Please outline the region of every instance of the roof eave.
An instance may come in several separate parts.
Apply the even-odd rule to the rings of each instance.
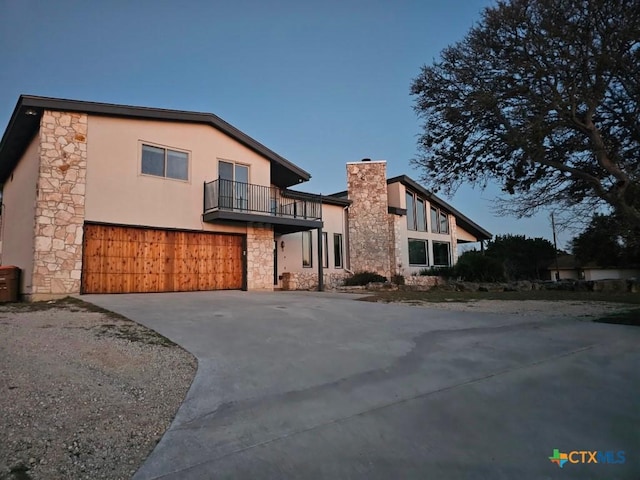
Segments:
[[[44,110],[79,112],[97,115],[169,121],[174,121],[207,124],[221,131],[271,162],[272,183],[280,187],[284,188],[307,181],[311,178],[310,174],[214,114],[144,107],[111,104],[25,95],[21,95],[17,103],[0,145],[0,160],[4,160],[4,149],[11,138],[18,135],[19,139],[23,139],[16,130],[20,125],[20,112],[25,109],[33,109],[38,115],[38,121]],[[4,182],[8,174],[2,175],[5,169],[0,166],[0,182]],[[19,159],[13,159],[11,171]],[[23,145],[20,156],[24,151],[27,145]],[[11,154],[16,155],[13,150]]]

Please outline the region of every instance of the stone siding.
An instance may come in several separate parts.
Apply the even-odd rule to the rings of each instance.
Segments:
[[[457,225],[455,216],[451,214],[448,215],[450,233],[451,237],[451,265],[455,265],[458,259],[457,240]]]
[[[273,290],[274,284],[273,280],[274,258],[274,235],[271,227],[253,226],[249,225],[247,228],[247,290]]]
[[[317,290],[318,286],[318,276],[317,272],[286,272],[282,274],[282,290]],[[334,289],[343,285],[345,278],[349,277],[350,275],[346,273],[324,273],[323,276],[324,289]]]
[[[391,273],[389,220],[386,175],[386,161],[347,163],[347,175],[348,197],[352,202],[348,211],[349,229],[349,249],[350,267],[354,272],[367,271],[372,271],[389,278]]]
[[[40,158],[39,177],[35,213],[35,231],[34,264],[31,300],[38,300],[59,297],[80,292],[80,283],[82,268],[82,253],[85,195],[87,156],[87,136],[88,118],[87,114],[45,111],[41,119],[39,135]]]
[[[405,286],[411,286],[420,287],[426,289],[430,289],[436,286],[445,284],[446,282],[442,277],[434,276],[412,275],[405,277]]]
[[[390,237],[389,242],[389,256],[391,263],[391,275],[404,275],[404,267],[402,257],[402,245],[401,222],[405,221],[405,217],[394,214],[388,214],[389,224],[389,233]]]

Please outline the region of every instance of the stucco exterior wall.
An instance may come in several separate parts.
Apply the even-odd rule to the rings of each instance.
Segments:
[[[268,160],[210,126],[182,123],[89,116],[89,134],[87,178],[86,217],[87,221],[174,228],[242,233],[247,232],[244,226],[210,224],[202,221],[203,205],[203,184],[218,178],[218,159],[249,165],[249,183],[270,186],[270,164]],[[185,181],[141,174],[141,155],[143,143],[187,152],[189,156],[189,180]]]
[[[594,280],[615,279],[619,279],[640,278],[640,269],[585,269],[584,272],[585,276],[585,280]]]
[[[318,247],[317,230],[311,230],[312,242],[312,268],[302,266],[302,231],[285,235],[277,236],[278,277],[285,273],[295,273],[304,274],[294,278],[306,279],[309,275],[314,275],[317,286],[318,256]],[[345,216],[344,207],[336,205],[323,204],[322,209],[323,225],[323,232],[327,232],[328,248],[328,267],[323,269],[325,273],[330,275],[343,273],[346,260]],[[336,268],[334,258],[334,233],[342,234],[343,267]],[[279,278],[279,286],[282,286],[282,280]],[[307,286],[308,282],[304,280],[303,284]],[[281,247],[284,241],[284,248]]]
[[[387,185],[388,199],[388,205],[393,207],[405,209],[406,207],[405,189],[403,185],[399,182],[395,182]]]
[[[478,239],[474,236],[463,229],[458,225],[456,225],[456,230],[458,243],[463,242],[478,242]]]
[[[31,294],[32,288],[34,241],[35,213],[35,206],[40,160],[40,139],[37,134],[30,144],[3,188],[2,209],[2,265],[15,265],[22,270],[20,292],[27,295]]]

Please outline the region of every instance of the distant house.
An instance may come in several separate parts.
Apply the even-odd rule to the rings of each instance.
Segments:
[[[2,187],[2,224],[0,238],[3,264],[18,266],[22,271],[20,291],[25,299],[40,300],[80,293],[160,292],[227,289],[270,290],[277,288],[302,288],[327,277],[327,283],[337,283],[353,271],[372,270],[385,276],[408,274],[430,266],[452,265],[456,260],[458,243],[490,239],[490,233],[406,176],[386,179],[386,162],[356,162],[347,164],[347,191],[326,197],[290,189],[310,179],[310,174],[213,114],[30,96],[20,97],[0,143],[0,183]]]
[[[634,266],[625,267],[615,266],[599,266],[592,262],[581,264],[574,255],[563,255],[558,257],[558,265],[554,261],[548,268],[552,278],[555,278],[555,273],[558,272],[558,280],[589,280],[587,281],[610,279],[621,279],[640,278],[640,267]]]

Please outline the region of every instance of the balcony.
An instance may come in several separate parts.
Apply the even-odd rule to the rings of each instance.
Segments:
[[[272,224],[275,232],[281,234],[318,228],[322,228],[322,204],[320,196],[297,192],[293,192],[278,188],[219,179],[204,184],[204,205],[203,220],[209,222],[248,222]]]

